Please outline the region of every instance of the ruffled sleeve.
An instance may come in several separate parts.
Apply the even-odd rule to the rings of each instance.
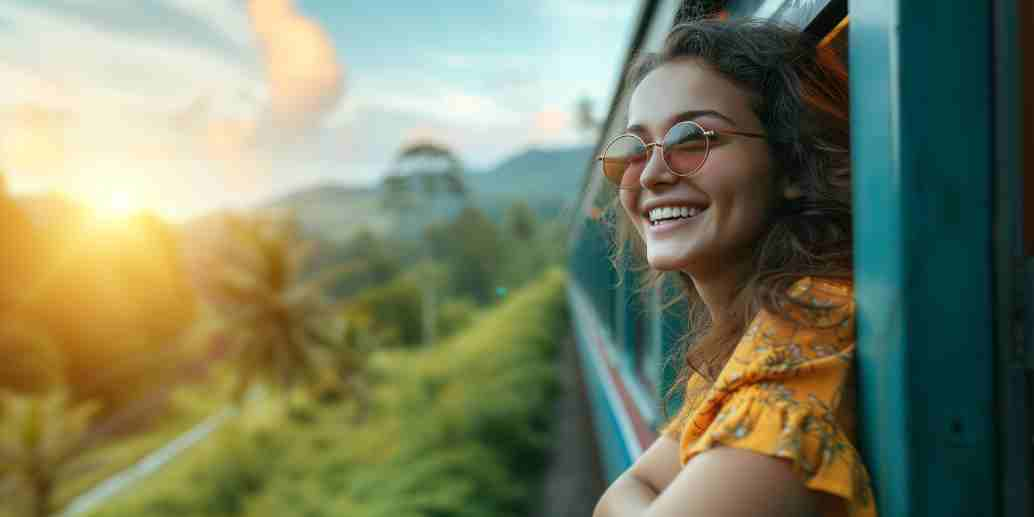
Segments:
[[[683,391],[683,402],[678,413],[661,426],[659,433],[680,442],[680,438],[687,421],[692,414],[696,403],[699,403],[699,394],[705,391],[707,386],[698,376],[694,375],[689,380]]]
[[[717,446],[735,447],[789,460],[808,488],[833,494],[845,502],[843,509],[834,514],[864,517],[874,517],[876,513],[869,478],[850,436],[854,416],[853,397],[845,397],[845,392],[853,389],[852,370],[854,351],[854,308],[849,287],[806,279],[792,288],[792,299],[801,304],[790,311],[790,320],[763,311],[755,318],[720,375],[705,397],[680,424],[682,433],[669,435],[680,439],[680,459],[685,465],[697,454]]]

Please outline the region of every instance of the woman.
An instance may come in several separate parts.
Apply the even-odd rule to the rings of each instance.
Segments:
[[[596,507],[595,516],[876,516],[869,478],[854,446],[852,251],[848,105],[846,71],[835,55],[805,42],[801,33],[766,22],[700,20],[674,27],[661,53],[643,58],[630,76],[634,90],[628,105],[628,131],[611,142],[600,157],[606,177],[618,186],[619,255],[629,250],[645,260],[654,281],[667,274],[676,278],[690,302],[693,334],[677,389],[685,391],[683,408],[664,429],[660,438],[608,488]]]

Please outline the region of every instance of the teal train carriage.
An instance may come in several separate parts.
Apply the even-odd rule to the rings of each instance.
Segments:
[[[722,16],[777,19],[801,27],[824,45],[834,45],[848,63],[850,73],[859,385],[860,448],[871,473],[881,516],[1034,516],[1033,402],[1034,398],[1034,59],[1034,7],[1029,0],[951,1],[865,0],[643,1],[624,65],[627,69],[635,53],[659,49],[667,32],[681,17],[716,11]],[[637,273],[619,273],[609,261],[610,229],[600,214],[613,195],[593,160],[588,164],[569,239],[571,280],[569,299],[604,477],[611,482],[658,436],[658,429],[682,402],[676,397],[663,406],[679,366],[672,361],[685,329],[685,306],[665,306],[669,296],[661,287],[640,292]],[[596,148],[623,131],[628,91],[620,79]]]

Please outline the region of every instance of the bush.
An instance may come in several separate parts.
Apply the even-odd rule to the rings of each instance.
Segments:
[[[477,311],[477,307],[474,301],[468,298],[460,298],[447,301],[440,306],[438,310],[438,333],[440,337],[447,338],[468,327],[474,319]]]
[[[422,310],[421,287],[412,275],[397,278],[387,285],[365,291],[345,307],[344,316],[347,321],[368,321],[370,330],[384,339],[384,344],[390,346],[418,344],[421,340],[422,326]]]

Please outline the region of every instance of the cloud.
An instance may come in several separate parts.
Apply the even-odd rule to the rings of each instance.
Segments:
[[[217,32],[233,42],[241,48],[253,48],[255,44],[255,35],[248,20],[242,14],[242,4],[240,0],[159,0],[170,8],[182,11],[200,20]]]
[[[550,19],[541,19],[539,9],[520,1],[506,11],[507,27],[542,26],[515,31],[482,46],[483,25],[469,38],[420,23],[428,37],[443,39],[414,48],[408,39],[367,37],[369,20],[356,13],[340,16],[349,4],[306,4],[305,18],[290,0],[45,0],[9,0],[0,5],[0,79],[8,89],[0,99],[0,159],[11,160],[3,146],[21,148],[29,180],[87,190],[108,182],[122,182],[145,197],[156,197],[179,213],[267,198],[291,188],[330,180],[357,184],[377,181],[404,142],[424,136],[450,144],[470,168],[484,168],[529,146],[565,145],[582,142],[570,119],[576,97],[590,91],[599,100],[614,81],[613,67],[600,61],[601,48],[618,47],[615,27],[631,24],[628,4],[536,0]],[[252,147],[257,130],[272,143],[297,131],[289,146]],[[11,107],[45,107],[43,121],[11,114]],[[337,51],[356,53],[346,72]],[[333,27],[320,27],[316,21],[334,19]]]
[[[9,90],[0,100],[0,167],[6,168],[13,191],[57,189],[94,202],[109,193],[133,197],[175,219],[220,205],[240,206],[242,202],[267,198],[285,184],[334,170],[332,158],[251,147],[260,124],[278,136],[311,128],[341,97],[344,73],[328,35],[312,21],[303,17],[286,0],[252,0],[249,12],[242,2],[214,0],[136,0],[124,3],[57,0],[61,8],[16,4],[0,5],[0,78]],[[169,37],[175,30],[151,31],[118,25],[139,16],[142,4],[168,15],[171,23],[190,19],[191,33],[184,32],[179,40]],[[218,37],[195,38],[199,26]],[[209,45],[221,38],[233,45]]]
[[[76,17],[43,8],[4,4],[0,8],[0,17],[11,24],[10,30],[0,32],[0,60],[8,64],[0,80],[12,78],[30,88],[23,91],[18,101],[30,100],[86,109],[100,101],[99,109],[110,109],[110,102],[125,107],[155,112],[170,111],[187,104],[194,98],[206,92],[237,101],[242,90],[258,97],[265,86],[244,60],[232,60],[213,50],[195,45],[188,40],[175,44],[134,34],[103,30]],[[35,89],[25,82],[26,77],[52,85],[51,88]],[[11,97],[4,97],[0,102],[9,104]],[[228,101],[227,108],[240,109]]]
[[[270,88],[269,123],[279,129],[295,130],[310,127],[335,106],[343,91],[345,69],[338,63],[334,46],[325,30],[314,21],[302,15],[296,8],[292,0],[249,0],[248,9],[263,51],[267,77]]]
[[[517,124],[527,118],[526,112],[506,106],[493,96],[482,94],[474,90],[431,78],[421,79],[418,88],[414,88],[412,78],[380,76],[355,79],[363,91],[350,96],[347,105],[342,105],[327,121],[328,126],[342,125],[366,108],[376,108],[407,113],[442,123],[487,128]]]

